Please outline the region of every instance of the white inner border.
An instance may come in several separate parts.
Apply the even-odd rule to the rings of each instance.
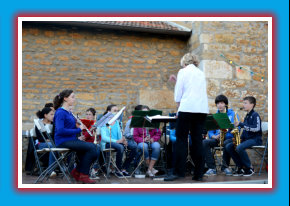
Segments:
[[[18,188],[207,188],[211,189],[216,188],[272,188],[272,140],[272,68],[272,17],[18,17]],[[22,22],[24,21],[267,21],[268,23],[268,149],[268,184],[199,184],[195,183],[181,184],[90,184],[92,185],[86,184],[23,184],[22,179]]]

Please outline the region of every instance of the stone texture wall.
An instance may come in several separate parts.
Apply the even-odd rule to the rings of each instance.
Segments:
[[[176,74],[179,68],[180,59],[186,51],[187,44],[187,40],[171,36],[111,30],[70,28],[25,25],[23,29],[23,81],[22,85],[23,89],[23,123],[24,129],[30,128],[35,117],[35,112],[43,107],[46,102],[51,102],[54,96],[58,94],[61,90],[68,88],[74,90],[77,96],[77,103],[75,108],[75,112],[81,112],[85,115],[85,110],[90,107],[94,107],[98,113],[103,113],[107,105],[112,104],[116,104],[122,106],[128,106],[127,117],[137,104],[147,104],[150,108],[161,109],[166,113],[175,108],[173,96],[173,85],[168,82],[168,78],[170,74]]]
[[[229,99],[229,107],[237,111],[241,119],[245,118],[246,113],[238,109],[242,107],[242,100],[245,96],[252,95],[257,99],[257,104],[255,109],[260,115],[263,121],[268,121],[268,82],[267,78],[268,72],[268,27],[267,22],[192,22],[192,35],[189,41],[189,50],[199,55],[201,60],[200,67],[205,73],[207,80],[207,89],[209,101],[210,113],[216,113],[216,106],[214,102],[216,96],[220,94],[226,95]],[[219,55],[222,54],[239,65],[248,70],[262,74],[267,79],[262,82],[260,76],[241,70],[229,64]],[[247,150],[248,153],[256,170],[258,169],[261,158],[252,150]],[[264,132],[263,141],[265,142],[268,134]]]
[[[256,97],[257,101],[256,111],[260,114],[262,121],[268,121],[268,80],[267,82],[268,68],[267,62],[268,60],[268,27],[267,22],[192,22],[192,29],[193,33],[189,42],[189,50],[199,55],[201,59],[200,67],[205,73],[207,80],[207,88],[211,113],[216,111],[216,107],[214,101],[215,97],[219,94],[225,94],[229,99],[231,108],[238,112],[239,116],[244,117],[245,113],[237,108],[242,107],[242,99],[248,95],[252,95]],[[266,81],[260,81],[261,77],[255,74],[252,76],[250,72],[243,71],[229,64],[219,55],[223,54],[229,59],[233,61],[237,64],[250,71],[256,72],[266,76]]]
[[[112,30],[69,28],[28,25],[23,27],[23,84],[23,105],[23,129],[31,128],[36,111],[42,108],[46,102],[51,102],[54,96],[64,89],[68,88],[74,90],[77,96],[77,104],[74,110],[83,114],[87,108],[93,107],[100,113],[104,112],[107,105],[112,103],[122,106],[128,106],[128,110],[125,114],[125,119],[129,116],[135,105],[140,104],[145,104],[155,109],[161,109],[166,114],[175,110],[173,95],[174,84],[168,82],[169,74],[176,74],[180,68],[180,58],[187,52],[193,52],[199,54],[201,61],[200,68],[205,72],[207,80],[207,89],[210,107],[210,112],[215,113],[217,109],[213,101],[218,94],[225,94],[229,99],[231,108],[237,111],[242,105],[242,98],[250,94],[257,98],[256,110],[260,113],[262,121],[268,121],[268,102],[267,98],[268,88],[267,74],[268,68],[267,23],[263,22],[185,22],[182,26],[192,27],[192,34],[189,40],[169,36]],[[240,71],[228,64],[220,57],[221,53],[238,64],[254,72],[260,72],[266,76],[266,80],[262,83],[257,75],[252,76],[247,72]],[[249,152],[255,166],[260,160],[253,152]],[[242,111],[237,112],[242,119],[246,114]]]

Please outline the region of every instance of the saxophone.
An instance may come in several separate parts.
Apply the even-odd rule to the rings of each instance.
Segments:
[[[243,127],[241,130],[241,131],[240,133],[238,127],[237,127],[235,128],[231,131],[231,135],[232,133],[234,137],[233,138],[233,143],[235,149],[241,142],[241,135],[243,131]],[[234,118],[234,121],[235,123],[238,122],[237,113],[236,111]]]
[[[229,129],[221,129],[220,131],[219,146],[222,147],[223,147],[224,142],[226,134],[228,130]]]

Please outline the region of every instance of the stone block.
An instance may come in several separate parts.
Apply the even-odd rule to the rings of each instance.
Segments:
[[[234,42],[234,36],[230,34],[215,34],[215,41],[219,43],[233,44]]]
[[[171,54],[171,55],[177,57],[175,56],[180,56],[181,55],[179,51],[177,50],[172,50],[168,52]]]
[[[212,43],[214,39],[214,36],[211,34],[200,34],[199,39],[200,43]]]
[[[222,92],[222,93],[230,99],[239,99],[241,95],[239,90],[226,90]]]
[[[148,62],[146,63],[151,64],[156,64],[158,62],[154,59],[150,59],[146,61]]]
[[[220,84],[218,80],[212,79],[208,79],[207,82],[207,92],[208,96],[212,97],[216,97],[219,93],[220,89]]]
[[[68,61],[69,59],[69,57],[67,56],[59,56],[56,58],[60,61]]]
[[[94,40],[89,40],[84,42],[84,46],[89,47],[101,46],[101,42]]]
[[[48,39],[40,38],[42,39],[36,39],[35,42],[37,44],[47,45],[48,43]]]
[[[140,104],[149,106],[152,109],[174,109],[176,108],[176,104],[174,100],[174,92],[171,90],[140,90],[139,93],[139,101],[138,103]]]
[[[236,41],[238,45],[242,45],[247,46],[249,44],[249,40],[247,39],[242,38],[238,38],[237,40],[236,38]]]
[[[245,90],[241,92],[241,97],[242,99],[247,96],[254,96],[257,100],[257,98],[259,95],[259,93],[251,90],[252,91],[248,90]]]
[[[230,79],[233,77],[233,73],[232,68],[230,65],[223,61],[209,60],[202,60],[200,63],[199,68],[204,71],[206,78],[210,78],[225,79]]]
[[[244,69],[240,69],[240,67],[236,67],[236,75],[237,79],[250,80],[252,79],[251,72],[248,71],[252,71],[250,69],[250,67],[244,66],[241,67]]]
[[[230,89],[241,88],[246,86],[246,82],[243,80],[223,80],[221,84],[222,88],[226,89]]]
[[[76,93],[76,98],[80,100],[80,101],[89,100],[87,101],[94,100],[95,100],[95,95],[92,93],[78,93],[77,95]]]

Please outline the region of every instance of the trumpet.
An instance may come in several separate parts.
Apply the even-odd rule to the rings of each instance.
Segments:
[[[71,112],[71,113],[77,121],[77,123],[84,125],[87,132],[88,132],[89,135],[93,136],[89,129],[83,124],[81,120]]]
[[[243,131],[243,127],[239,133],[239,130],[237,126],[236,128],[235,128],[231,131],[231,135],[232,133],[234,137],[233,136],[233,140],[234,148],[236,148],[241,142],[241,135]],[[234,121],[235,123],[238,122],[237,113],[236,111],[234,118]]]

